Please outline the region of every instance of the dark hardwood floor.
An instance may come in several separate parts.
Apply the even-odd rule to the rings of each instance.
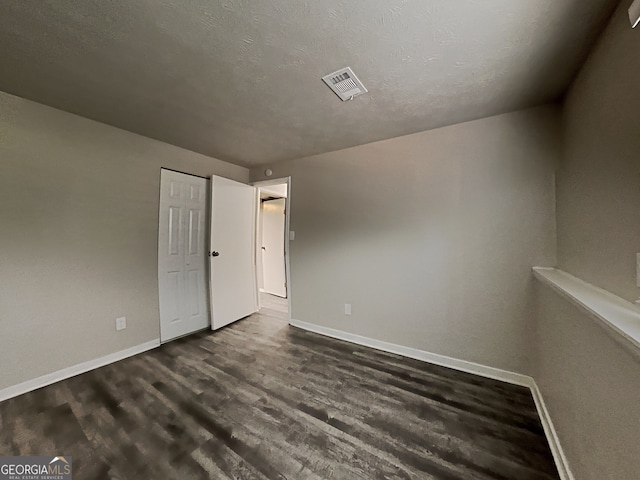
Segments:
[[[0,403],[0,455],[72,455],[75,479],[482,479],[559,479],[529,390],[365,348],[287,326],[280,299],[271,299],[260,312],[217,332],[202,332],[128,359]]]

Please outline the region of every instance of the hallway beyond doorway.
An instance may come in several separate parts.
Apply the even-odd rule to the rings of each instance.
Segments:
[[[260,313],[279,317],[283,317],[283,313],[285,317],[288,312],[288,302],[287,298],[283,298],[263,292],[260,292]]]

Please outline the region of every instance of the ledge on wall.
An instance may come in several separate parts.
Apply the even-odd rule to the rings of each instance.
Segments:
[[[536,278],[544,284],[550,287],[559,294],[584,311],[606,330],[609,335],[632,353],[640,358],[640,307],[633,304],[605,290],[595,286],[556,268],[533,267],[533,271]]]

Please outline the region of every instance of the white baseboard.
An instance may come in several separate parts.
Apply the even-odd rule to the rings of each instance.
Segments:
[[[531,377],[531,385],[529,386],[542,424],[560,476],[561,480],[576,480],[570,469],[568,461],[562,448],[556,431],[545,403],[542,395],[534,379]]]
[[[531,377],[516,373],[450,357],[374,339],[298,320],[292,319],[290,325],[327,336],[338,339],[411,358],[473,374],[522,386],[529,386],[531,382]]]
[[[561,480],[575,480],[569,468],[566,457],[561,447],[558,437],[539,389],[535,381],[532,377],[467,361],[366,337],[294,319],[290,319],[290,325],[296,327],[326,336],[387,352],[472,374],[513,384],[526,387],[530,389],[558,470]]]
[[[156,339],[151,341],[95,359],[65,368],[7,388],[0,390],[0,402],[8,399],[37,389],[57,382],[86,372],[115,362],[149,350],[160,346],[160,339]]]

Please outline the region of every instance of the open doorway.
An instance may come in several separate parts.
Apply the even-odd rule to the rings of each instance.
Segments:
[[[260,310],[271,310],[280,314],[285,314],[290,320],[290,302],[291,294],[290,290],[288,253],[289,249],[289,208],[290,202],[289,179],[285,178],[259,182],[253,185],[258,189],[258,196],[256,238],[256,279],[259,295]]]

